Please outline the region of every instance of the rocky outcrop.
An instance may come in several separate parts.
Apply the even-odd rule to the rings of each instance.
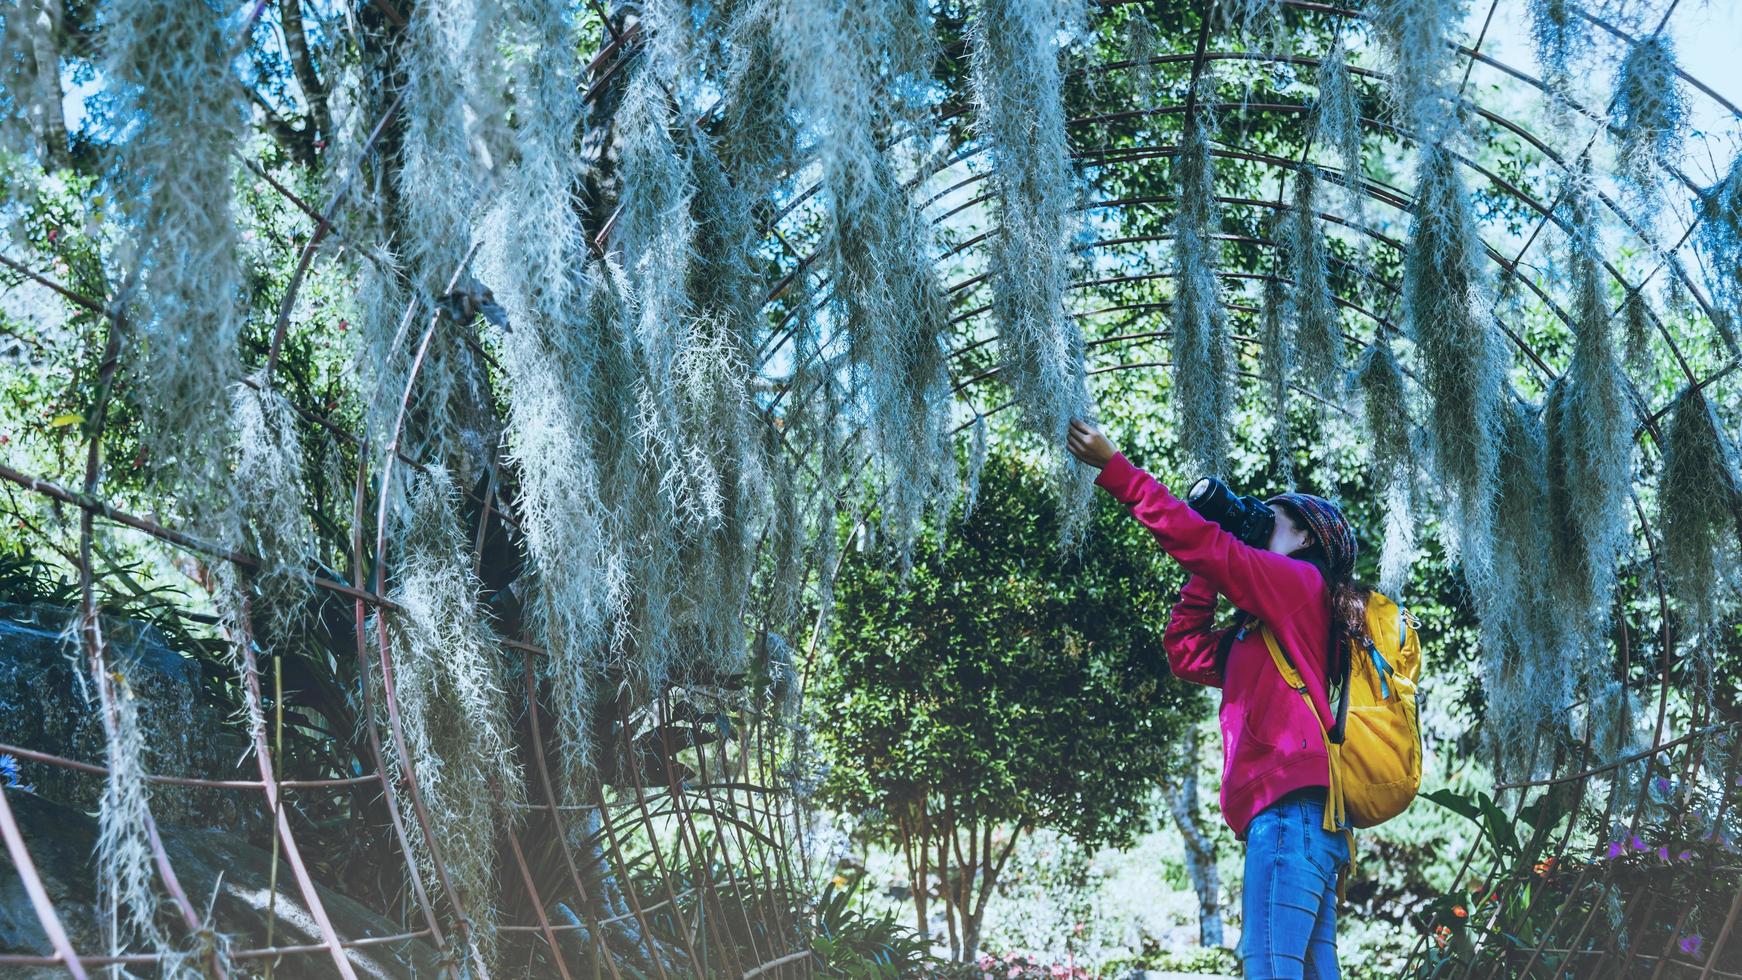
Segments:
[[[105,762],[105,740],[87,665],[77,640],[66,635],[77,611],[61,607],[0,603],[0,742],[99,765]],[[146,733],[146,768],[153,774],[221,779],[258,779],[258,772],[246,757],[244,740],[202,693],[206,682],[198,663],[172,650],[157,629],[130,621],[102,620],[110,662],[123,673],[140,704],[140,718]],[[160,823],[217,829],[247,827],[257,836],[264,828],[264,796],[257,791],[219,790],[159,784],[152,787],[152,811]],[[37,796],[94,812],[102,791],[102,776],[23,760],[19,781],[33,786]]]
[[[231,950],[265,947],[267,939],[270,855],[221,832],[166,827],[163,834],[165,849],[188,898],[202,911],[209,906],[217,930],[229,938]],[[6,793],[37,870],[77,953],[99,955],[107,949],[97,889],[99,877],[92,858],[97,832],[97,820],[75,809],[11,789]],[[0,848],[0,952],[52,956],[52,948],[37,919],[15,867]],[[437,951],[424,941],[402,940],[348,951],[359,978],[437,977],[440,967]],[[272,900],[273,942],[277,947],[321,944],[322,939],[281,860],[278,895]],[[404,930],[346,897],[319,888],[320,900],[341,939],[352,940],[398,934]],[[284,955],[274,966],[274,976],[286,980],[333,977],[337,972],[325,951]],[[0,968],[7,977],[34,978],[66,977],[64,969]],[[252,976],[262,967],[259,961],[241,961],[241,972]]]

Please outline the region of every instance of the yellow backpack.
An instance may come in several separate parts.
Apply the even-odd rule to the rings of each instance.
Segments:
[[[1402,813],[1420,791],[1422,760],[1417,697],[1421,666],[1419,622],[1391,599],[1376,591],[1370,593],[1365,609],[1366,635],[1350,639],[1348,670],[1337,705],[1337,724],[1329,731],[1319,721],[1331,766],[1324,829],[1348,833],[1351,857],[1337,888],[1341,900],[1354,873],[1354,841],[1351,829],[1373,827]],[[1267,625],[1261,629],[1272,658],[1286,680],[1298,692],[1317,719],[1302,679]]]

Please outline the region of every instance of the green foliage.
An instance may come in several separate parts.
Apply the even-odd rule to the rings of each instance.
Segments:
[[[925,537],[905,578],[866,555],[850,555],[844,570],[828,659],[816,679],[811,706],[830,720],[818,729],[818,745],[831,766],[821,797],[835,806],[867,816],[878,832],[901,842],[911,878],[926,854],[937,854],[953,836],[962,856],[983,848],[986,864],[947,862],[945,904],[967,932],[956,952],[971,958],[979,923],[972,896],[993,887],[1006,857],[1026,828],[1052,827],[1090,844],[1127,842],[1149,819],[1146,801],[1152,781],[1167,769],[1193,697],[1166,680],[1159,616],[1164,605],[1151,542],[1134,540],[1137,524],[1104,499],[1088,534],[1081,566],[1056,552],[1057,517],[1034,472],[1015,458],[995,455],[984,468],[978,508],[940,545]]]
[[[952,798],[984,820],[1056,826],[1086,841],[1122,840],[1143,822],[1142,795],[1166,763],[1185,697],[1165,686],[1151,545],[1118,532],[1130,519],[1103,501],[1085,553],[1098,556],[1080,568],[1060,558],[1041,558],[1056,521],[1023,463],[995,454],[983,473],[980,505],[939,553],[927,544],[906,579],[862,557],[850,556],[838,593],[839,604],[828,667],[818,678],[817,705],[833,719],[819,738],[836,765],[826,794],[851,810],[872,809],[894,817],[901,807],[929,797]]]

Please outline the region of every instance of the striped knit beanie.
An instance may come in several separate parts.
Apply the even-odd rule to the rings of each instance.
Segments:
[[[1273,506],[1279,504],[1287,506],[1294,517],[1304,525],[1315,541],[1323,547],[1331,575],[1336,580],[1352,575],[1357,552],[1357,545],[1352,528],[1336,505],[1321,497],[1302,493],[1287,493],[1270,498],[1267,503]]]

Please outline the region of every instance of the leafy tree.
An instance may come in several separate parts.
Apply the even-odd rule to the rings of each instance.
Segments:
[[[1055,828],[1091,846],[1126,844],[1150,819],[1146,801],[1154,781],[1176,765],[1197,692],[1169,680],[1160,641],[1169,591],[1159,573],[1156,551],[1120,507],[1101,497],[1080,559],[1058,553],[1056,508],[1040,474],[1015,457],[998,455],[987,462],[973,513],[953,512],[951,534],[923,537],[906,577],[870,553],[852,554],[843,570],[833,641],[816,693],[821,745],[832,766],[823,795],[841,808],[874,814],[873,826],[893,840],[905,859],[921,931],[926,931],[930,875],[937,874],[954,956],[973,959],[988,898],[1019,838],[1038,827]]]

